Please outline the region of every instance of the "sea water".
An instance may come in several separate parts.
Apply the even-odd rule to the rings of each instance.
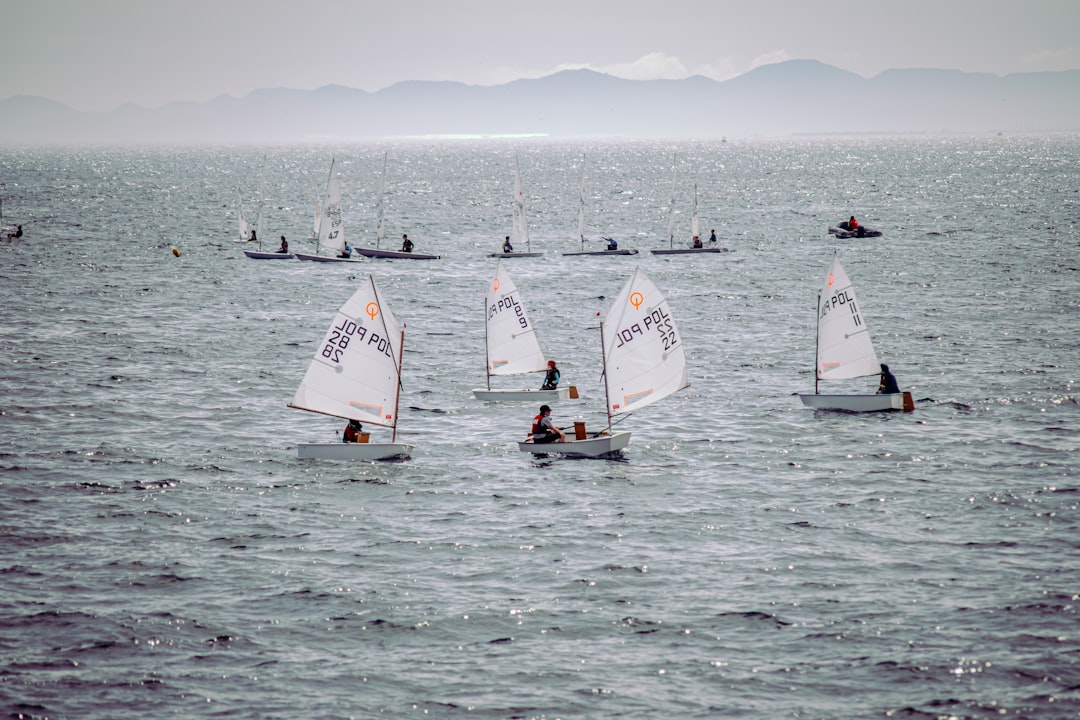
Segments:
[[[1075,718],[1080,716],[1080,407],[1080,138],[1074,136],[819,137],[712,142],[477,140],[257,147],[0,149],[4,224],[23,223],[22,242],[0,242],[0,520],[4,547],[0,573],[0,702],[7,717],[436,718]],[[470,390],[485,386],[483,297],[510,222],[515,158],[521,166],[532,250],[544,256],[508,263],[543,346],[582,397],[555,405],[555,421],[605,427],[598,322],[633,269],[640,266],[667,295],[687,351],[691,387],[618,423],[633,439],[620,459],[539,458],[516,450],[537,408],[475,401]],[[406,463],[298,461],[296,443],[338,439],[345,422],[286,407],[336,310],[370,272],[406,331],[398,438],[417,447]],[[878,353],[917,402],[914,413],[860,414],[809,411],[796,395],[813,390],[815,296],[835,252],[853,280]],[[336,156],[349,243],[375,245],[383,153],[388,153],[382,247],[398,248],[403,232],[439,261],[371,261],[350,265],[248,260],[236,238],[238,199],[251,217],[262,196],[265,250],[285,234],[294,250],[312,251],[313,206]],[[703,239],[715,228],[723,254],[661,256],[674,196],[674,243],[687,245],[695,184]],[[632,257],[573,257],[584,177],[586,250],[603,247],[602,235],[642,252]],[[826,229],[853,214],[883,237],[837,240]],[[496,379],[498,387],[538,387],[540,376]]]

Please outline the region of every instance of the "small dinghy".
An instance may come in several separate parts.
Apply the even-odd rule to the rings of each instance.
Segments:
[[[297,458],[311,459],[367,461],[408,459],[414,446],[397,442],[396,438],[404,333],[404,328],[398,325],[388,305],[381,299],[373,278],[369,277],[338,311],[325,337],[319,345],[289,407],[390,428],[393,434],[389,443],[370,443],[368,433],[360,433],[360,442],[302,443],[297,446]]]
[[[488,401],[532,401],[547,403],[562,399],[576,399],[578,395],[576,386],[565,386],[552,389],[497,389],[491,387],[491,377],[545,372],[548,365],[515,284],[502,263],[498,261],[495,278],[489,283],[485,298],[485,334],[487,387],[472,390],[477,399]]]
[[[850,379],[879,375],[881,368],[852,284],[835,255],[823,286],[818,292],[815,385],[815,393],[799,394],[804,405],[815,409],[860,412],[895,410],[912,411],[914,406],[910,392],[883,394],[856,393],[840,394],[819,393],[819,381]]]
[[[566,442],[536,443],[531,438],[518,442],[518,450],[535,454],[560,454],[585,457],[603,457],[618,453],[629,445],[630,432],[612,430],[612,418],[634,411],[664,399],[689,385],[685,351],[666,298],[639,267],[635,271],[615,300],[600,326],[604,380],[608,422],[607,428],[598,432],[589,432],[584,422],[574,422],[574,434],[568,437]]]

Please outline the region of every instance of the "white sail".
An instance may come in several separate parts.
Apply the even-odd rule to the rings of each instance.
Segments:
[[[330,173],[328,180],[322,215],[320,223],[318,245],[335,250],[339,253],[343,252],[346,244],[342,218],[340,182],[334,171],[335,161],[332,161]]]
[[[533,326],[530,322],[515,284],[500,261],[495,276],[489,285],[486,295],[486,308],[488,375],[511,375],[542,371],[546,369],[546,362]]]
[[[824,284],[819,292],[818,301],[817,374],[818,379],[847,379],[879,374],[880,366],[852,284],[835,255]]]
[[[244,214],[242,199],[238,197],[238,215],[239,237],[240,240],[245,241],[250,240],[250,234],[249,227]]]
[[[511,243],[516,247],[529,247],[529,238],[525,213],[524,196],[522,187],[518,160],[515,156],[515,171],[514,194],[512,221]]]
[[[608,410],[609,417],[635,410],[663,399],[688,385],[688,373],[683,345],[666,298],[639,267],[625,285],[605,317],[602,328]]]
[[[384,199],[387,161],[387,153],[384,152],[384,161],[382,174],[378,188],[377,211],[376,245],[377,249],[385,238],[384,207]]]
[[[317,346],[313,359],[289,407],[390,427],[396,427],[401,346],[403,332],[386,303],[381,301],[373,277],[369,277],[340,309],[321,343]]]
[[[319,234],[322,216],[322,197],[317,197],[315,201],[314,210],[313,237],[318,238]]]
[[[699,221],[697,201],[697,187],[695,182],[694,189],[691,222],[691,231],[692,239],[700,238],[699,231]]]
[[[585,240],[584,235],[585,200],[585,174],[583,169],[581,186],[578,219],[578,229],[579,239],[583,249]]]

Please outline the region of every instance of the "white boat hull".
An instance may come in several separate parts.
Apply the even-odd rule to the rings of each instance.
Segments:
[[[861,412],[894,411],[905,410],[905,394],[910,399],[910,392],[889,394],[800,394],[799,396],[805,406],[822,410],[837,410],[851,412]],[[909,407],[913,410],[913,402]]]
[[[551,443],[537,444],[530,441],[518,442],[519,451],[542,455],[553,454],[561,454],[574,457],[602,457],[617,453],[628,446],[631,432],[617,432],[608,434],[606,430],[602,433],[582,440],[570,439],[564,443]]]
[[[255,259],[265,260],[272,259],[291,259],[295,256],[290,253],[284,253],[253,251],[243,251],[248,258]]]
[[[512,402],[521,401],[550,402],[571,399],[571,397],[577,398],[576,388],[572,386],[565,386],[551,390],[529,389],[488,389],[478,388],[473,390],[474,398],[485,401],[503,401]],[[574,392],[570,393],[573,387]]]
[[[638,249],[618,249],[614,250],[586,251],[561,253],[564,256],[602,256],[617,255],[626,256],[638,254]]]
[[[657,255],[680,254],[720,253],[725,252],[727,248],[713,247],[704,247],[702,248],[685,248],[663,249],[653,249],[650,253]]]
[[[506,258],[538,257],[544,254],[541,252],[501,252],[497,253],[491,253],[487,257]]]
[[[409,458],[413,449],[412,445],[400,443],[303,443],[297,445],[297,457],[301,459],[313,459],[359,461],[371,461],[405,459]]]
[[[367,248],[354,247],[353,252],[358,253],[366,257],[389,259],[400,259],[429,260],[440,259],[441,256],[429,254]]]
[[[343,258],[339,257],[300,253],[295,253],[295,257],[299,260],[308,261],[328,263],[359,263],[364,262],[360,259],[354,258]]]

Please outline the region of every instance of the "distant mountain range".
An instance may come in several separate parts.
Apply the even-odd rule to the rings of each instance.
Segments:
[[[1080,130],[1080,70],[1002,75],[928,69],[890,70],[868,79],[814,60],[796,60],[762,67],[722,83],[699,76],[678,80],[633,81],[582,69],[488,87],[449,82],[403,82],[374,93],[330,84],[315,90],[260,89],[240,99],[225,95],[203,103],[179,102],[152,109],[127,104],[109,112],[82,112],[40,97],[16,96],[0,101],[0,144],[119,143],[291,142],[413,136],[468,136],[537,135],[572,137],[710,138],[828,133],[1051,132]]]

